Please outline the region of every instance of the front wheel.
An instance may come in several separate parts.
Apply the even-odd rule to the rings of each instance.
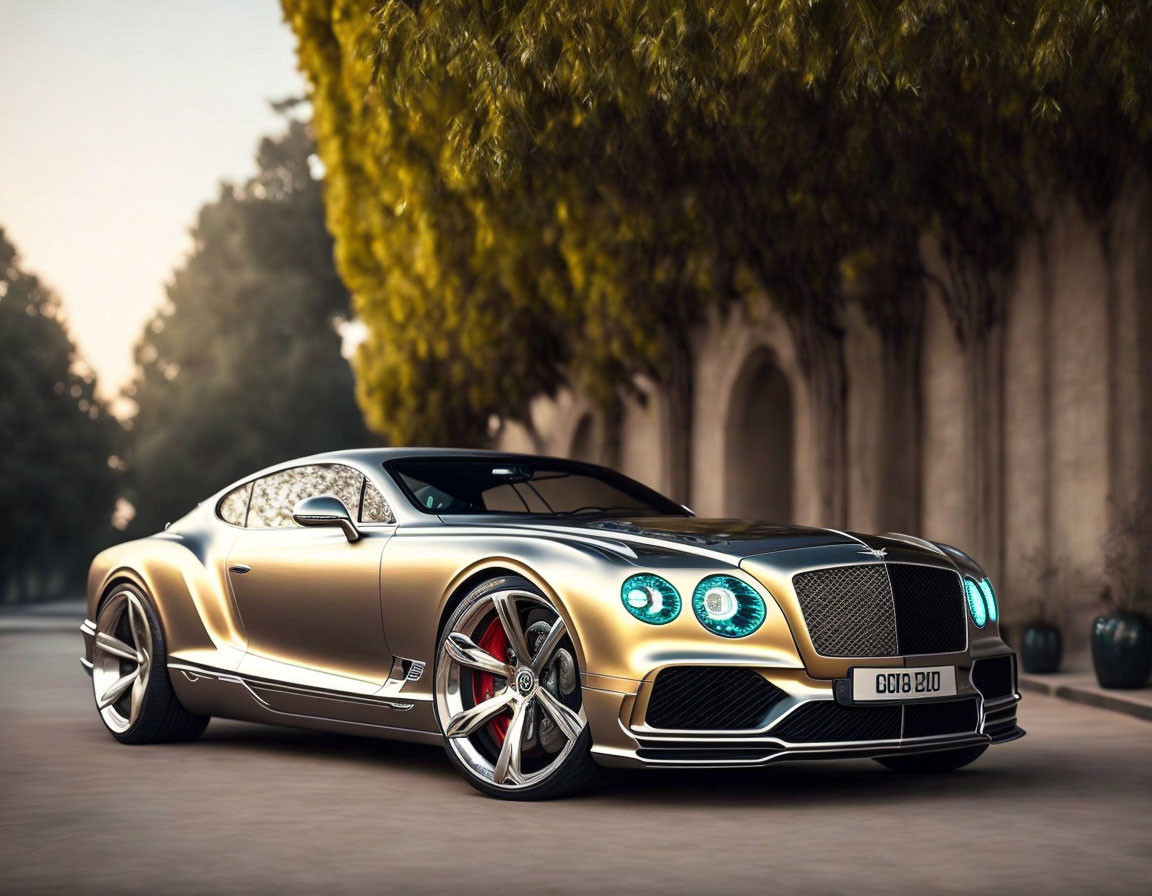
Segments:
[[[966,748],[934,752],[900,755],[878,758],[877,762],[889,769],[900,772],[931,774],[948,772],[967,766],[983,755],[987,748],[986,744]]]
[[[121,743],[136,744],[195,740],[204,730],[210,719],[189,713],[179,702],[172,690],[166,666],[166,648],[160,624],[148,600],[136,587],[122,584],[105,599],[97,615],[93,655],[92,683],[95,701],[101,718],[111,734]]]
[[[445,626],[437,648],[435,679],[435,711],[450,760],[465,779],[485,795],[514,800],[538,800],[570,796],[593,788],[605,775],[590,755],[591,739],[582,705],[580,675],[574,647],[567,625],[540,591],[522,577],[504,577],[479,585],[461,602]]]

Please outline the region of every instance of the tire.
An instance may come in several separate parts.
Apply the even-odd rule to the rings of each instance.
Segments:
[[[509,576],[490,580],[474,588],[455,609],[444,626],[437,645],[434,677],[436,716],[451,763],[474,788],[487,796],[509,800],[532,801],[567,797],[590,791],[605,780],[605,771],[591,758],[591,736],[581,704],[580,674],[571,637],[559,615],[540,591],[523,577]],[[519,637],[529,653],[528,662],[509,660],[518,635],[509,633],[512,617],[520,628]],[[483,704],[494,706],[497,710],[473,712]],[[507,674],[496,674],[501,665]]]
[[[890,770],[905,773],[933,774],[950,772],[971,764],[983,755],[989,745],[984,744],[976,746],[951,750],[884,757],[875,760]]]
[[[93,654],[93,693],[99,715],[113,737],[123,744],[146,744],[197,740],[206,728],[210,718],[190,713],[181,705],[172,688],[167,669],[167,654],[163,633],[157,616],[144,592],[133,585],[123,584],[112,589],[97,614],[97,634]],[[115,694],[110,703],[104,702]]]

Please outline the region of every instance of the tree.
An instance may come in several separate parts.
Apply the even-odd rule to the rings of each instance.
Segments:
[[[20,600],[54,596],[69,588],[81,588],[89,559],[113,534],[110,521],[120,482],[115,466],[119,426],[96,393],[96,378],[79,359],[62,317],[59,300],[37,277],[23,269],[14,247],[0,228],[0,472],[0,504],[4,509],[4,534],[0,542],[0,598]]]
[[[222,185],[218,200],[202,208],[193,235],[193,250],[168,287],[168,302],[146,326],[135,350],[137,369],[129,394],[138,408],[130,423],[128,459],[136,513],[132,531],[151,532],[186,512],[211,492],[258,468],[299,455],[374,442],[357,410],[352,372],[340,352],[341,339],[335,326],[348,315],[348,294],[334,270],[331,239],[325,229],[321,183],[314,175],[314,145],[307,125],[293,119],[282,136],[262,140],[257,157],[258,173],[243,186]]]
[[[282,0],[313,90],[320,153],[330,174],[329,215],[340,269],[371,335],[355,361],[362,400],[371,425],[398,441],[483,441],[489,414],[520,416],[533,396],[574,381],[606,404],[626,389],[633,373],[646,373],[673,391],[672,407],[688,408],[688,332],[706,312],[765,295],[790,321],[820,409],[822,467],[844,471],[843,309],[856,300],[897,346],[894,380],[907,379],[913,367],[924,287],[919,240],[934,237],[949,265],[944,297],[962,340],[978,345],[995,323],[1019,238],[1063,192],[1107,205],[1123,172],[1148,164],[1152,121],[1148,108],[1152,12],[1142,3],[1018,0],[958,4],[941,0],[791,0],[771,5],[732,0],[537,0],[423,0]],[[829,477],[825,504],[832,519],[845,489]]]

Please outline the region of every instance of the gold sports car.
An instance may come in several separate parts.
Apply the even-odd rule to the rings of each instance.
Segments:
[[[999,636],[997,599],[981,566],[960,550],[905,535],[872,536],[740,520],[696,518],[688,509],[610,469],[566,460],[478,451],[393,448],[326,453],[265,469],[221,491],[161,533],[104,550],[90,568],[83,657],[101,719],[116,740],[134,744],[195,739],[211,716],[441,744],[463,777],[483,793],[512,800],[564,796],[592,787],[609,767],[758,767],[778,760],[868,756],[898,771],[943,772],[974,762],[989,746],[1018,738],[1015,656]]]

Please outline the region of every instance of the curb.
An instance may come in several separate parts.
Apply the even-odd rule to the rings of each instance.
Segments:
[[[1103,693],[1096,690],[1065,684],[1052,683],[1036,676],[1020,675],[1018,682],[1018,688],[1120,713],[1152,723],[1152,705],[1124,697],[1119,694]]]

